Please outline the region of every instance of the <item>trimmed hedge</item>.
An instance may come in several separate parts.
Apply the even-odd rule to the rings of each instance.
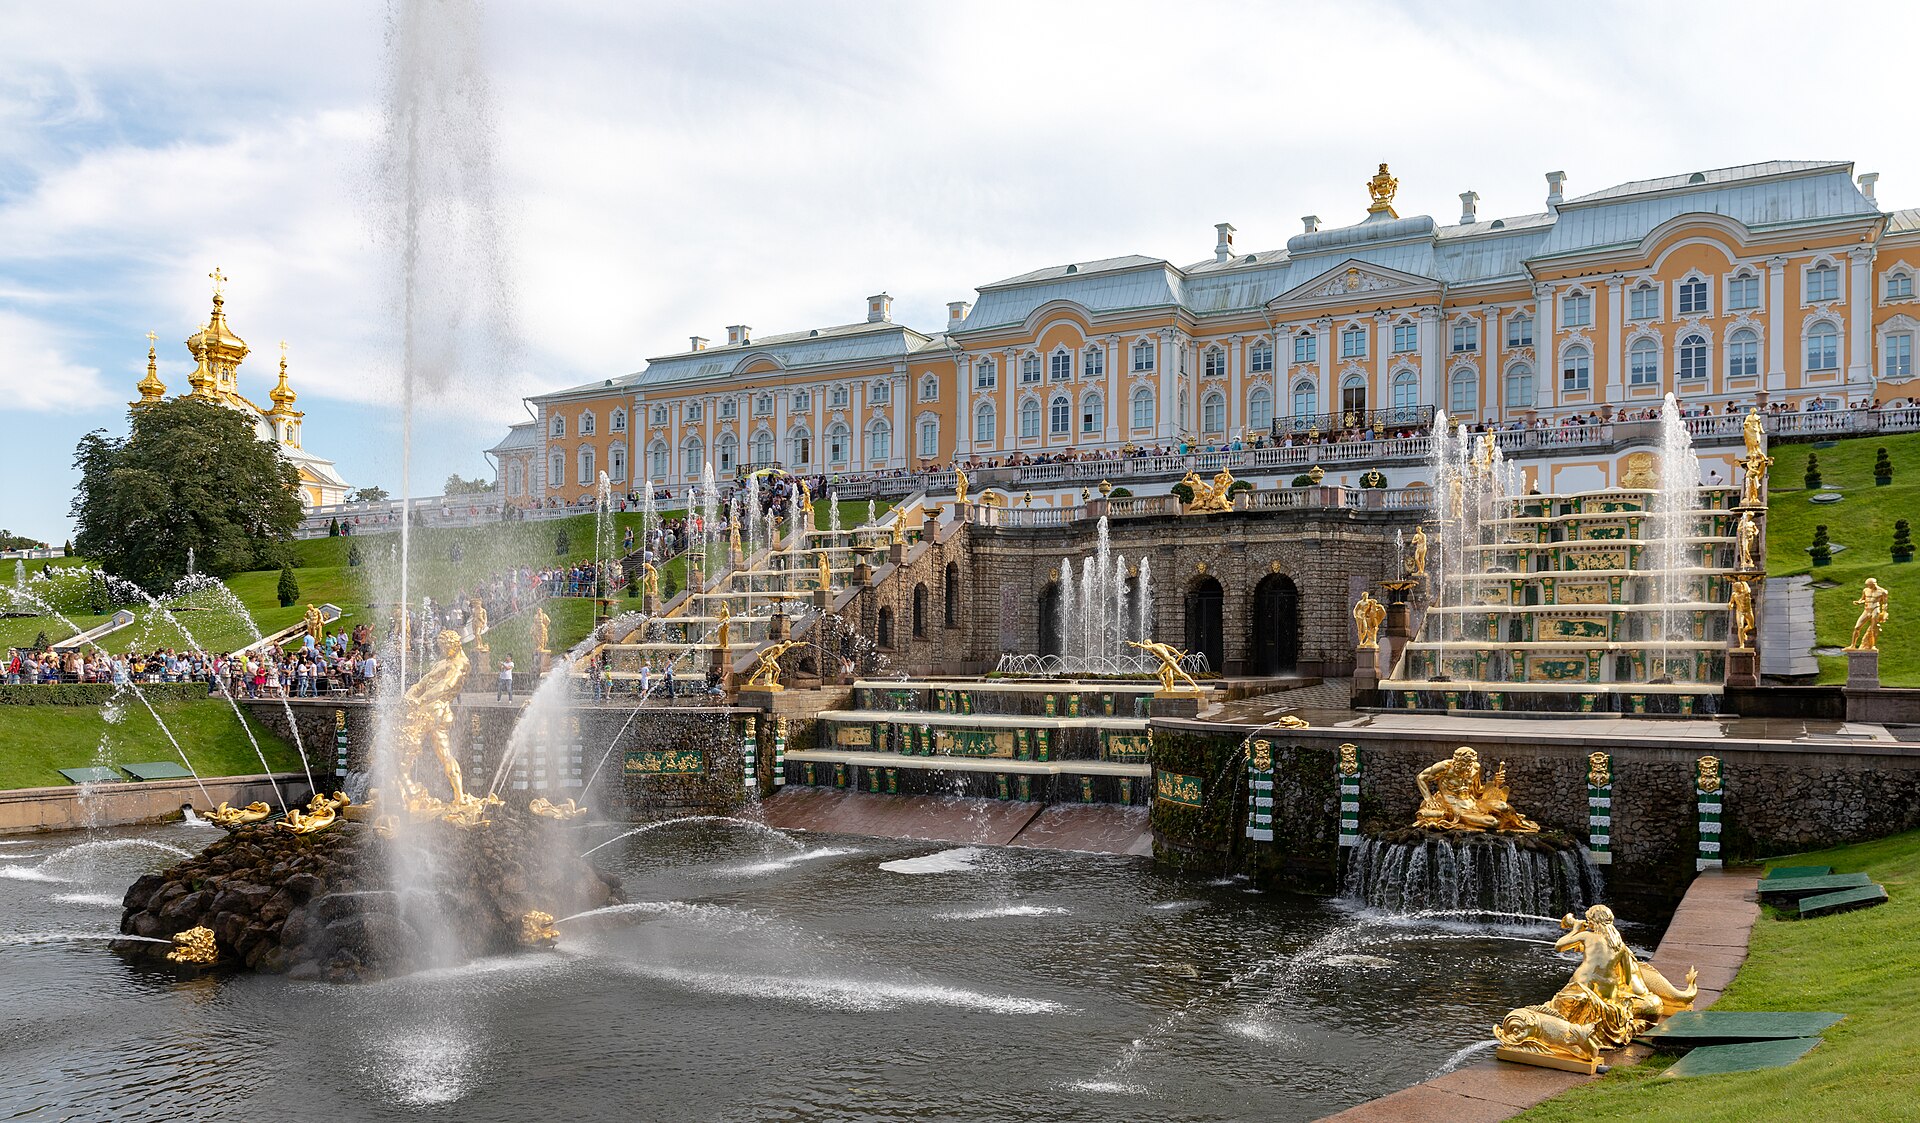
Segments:
[[[57,684],[34,684],[0,685],[0,706],[13,705],[29,706],[38,705],[100,707],[112,699],[116,688],[110,684],[61,683]],[[204,681],[182,683],[140,684],[139,691],[150,701],[190,701],[208,697],[208,690]]]

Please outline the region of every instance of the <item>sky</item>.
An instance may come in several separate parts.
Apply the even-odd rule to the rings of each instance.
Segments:
[[[0,529],[59,542],[69,534],[73,447],[91,429],[121,434],[154,330],[162,379],[179,392],[193,363],[182,341],[206,320],[214,267],[225,273],[228,321],[254,351],[240,369],[241,391],[264,403],[284,339],[310,451],[335,459],[348,481],[400,490],[401,306],[390,108],[421,66],[482,97],[427,141],[468,175],[451,240],[421,266],[440,301],[441,373],[416,391],[411,491],[434,494],[449,473],[492,477],[484,456],[535,393],[627,373],[741,322],[764,334],[860,321],[869,293],[892,293],[896,320],[930,331],[977,285],[1048,265],[1138,252],[1184,264],[1212,259],[1215,222],[1234,222],[1241,252],[1281,248],[1309,213],[1336,227],[1364,217],[1367,180],[1384,160],[1401,182],[1397,210],[1455,221],[1462,190],[1478,191],[1482,219],[1543,210],[1545,171],[1566,170],[1570,195],[1644,178],[1771,159],[1837,159],[1877,173],[1882,207],[1920,206],[1920,149],[1908,140],[1906,66],[1876,45],[1909,41],[1920,16],[1911,5],[1262,3],[730,3],[418,0],[437,21],[424,58],[388,49],[412,4],[63,3],[0,7]]]

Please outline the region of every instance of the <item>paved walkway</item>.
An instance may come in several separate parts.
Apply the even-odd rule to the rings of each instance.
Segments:
[[[1489,1059],[1327,1117],[1325,1123],[1498,1123],[1570,1088],[1598,1078],[1494,1060]],[[1753,925],[1760,915],[1756,894],[1758,871],[1707,871],[1695,878],[1675,913],[1651,962],[1672,980],[1683,980],[1689,966],[1697,967],[1699,992],[1693,1008],[1706,1009],[1719,997],[1744,961]],[[1649,1047],[1634,1044],[1609,1056],[1612,1065],[1635,1064],[1653,1052]]]

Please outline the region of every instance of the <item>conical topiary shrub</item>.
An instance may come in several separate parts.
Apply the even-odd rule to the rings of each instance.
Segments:
[[[1823,484],[1816,454],[1810,452],[1807,459],[1804,475],[1804,486],[1809,490],[1821,488]]]
[[[1909,520],[1900,519],[1895,522],[1891,551],[1893,561],[1897,563],[1911,562],[1914,553],[1910,533]]]
[[[1880,446],[1877,450],[1873,471],[1875,485],[1884,487],[1890,485],[1893,479],[1893,467],[1890,457],[1886,448]]]
[[[1831,550],[1827,524],[1817,524],[1815,529],[1809,553],[1814,566],[1828,566],[1831,561]]]

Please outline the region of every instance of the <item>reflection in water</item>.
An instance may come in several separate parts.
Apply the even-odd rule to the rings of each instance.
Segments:
[[[632,903],[561,918],[558,951],[494,959],[359,987],[237,975],[185,984],[167,972],[121,960],[98,940],[114,923],[100,901],[174,856],[145,842],[181,839],[178,827],[106,831],[113,845],[72,853],[80,837],[39,839],[42,857],[12,868],[61,871],[71,881],[0,880],[0,977],[9,999],[8,1067],[32,1078],[0,1083],[0,1116],[102,1118],[187,1116],[224,1097],[249,1115],[329,1113],[357,1120],[592,1118],[616,1102],[627,1119],[1064,1120],[1150,1118],[1308,1120],[1473,1060],[1497,1016],[1560,984],[1566,971],[1531,920],[1486,927],[1471,917],[1391,918],[1276,894],[1248,897],[1241,881],[1211,888],[1165,879],[1139,858],[801,836],[791,854],[735,823],[709,821],[628,837],[596,856],[624,878]]]

